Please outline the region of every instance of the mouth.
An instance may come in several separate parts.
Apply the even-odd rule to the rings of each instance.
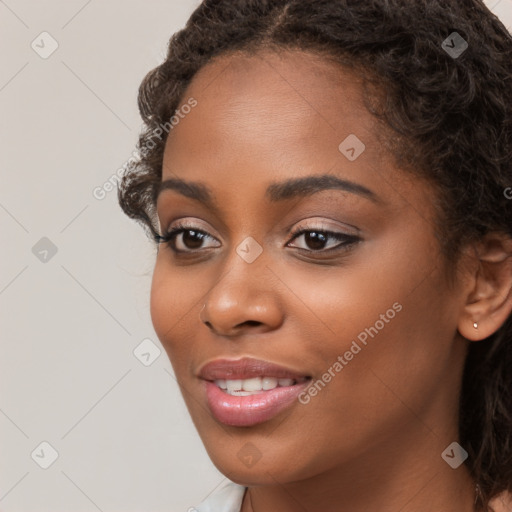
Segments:
[[[294,386],[310,380],[310,377],[302,377],[297,379],[287,378],[279,378],[267,376],[262,377],[256,377],[245,379],[219,379],[212,381],[216,386],[227,394],[233,396],[247,396],[254,395],[273,390],[279,387],[287,387]]]
[[[245,358],[238,360],[231,360],[225,359],[213,361],[202,367],[198,375],[204,381],[204,390],[207,403],[210,410],[216,420],[229,426],[247,427],[259,424],[270,420],[284,410],[292,406],[297,400],[298,395],[305,389],[311,380],[309,376],[288,368],[268,362],[250,358]]]

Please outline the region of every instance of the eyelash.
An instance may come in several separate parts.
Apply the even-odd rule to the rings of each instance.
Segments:
[[[323,254],[328,253],[346,250],[352,245],[360,241],[360,237],[331,231],[321,228],[316,228],[298,228],[292,231],[290,242],[304,234],[313,232],[343,242],[333,247],[326,249],[315,250],[305,249],[299,247],[298,250],[311,253],[319,253]],[[156,243],[168,245],[175,254],[193,254],[203,249],[182,251],[174,247],[176,237],[187,231],[193,231],[201,236],[201,239],[213,237],[206,232],[199,229],[193,225],[189,225],[185,224],[178,224],[163,236],[159,235],[155,235]]]

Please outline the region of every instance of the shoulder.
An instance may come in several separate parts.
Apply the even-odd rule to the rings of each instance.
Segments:
[[[490,509],[494,512],[512,512],[512,493],[507,491],[502,492],[502,493],[490,500],[489,505]]]
[[[228,481],[223,485],[217,489],[198,505],[190,510],[193,512],[240,512],[240,510],[243,499],[245,493],[246,487],[240,485],[230,481]]]

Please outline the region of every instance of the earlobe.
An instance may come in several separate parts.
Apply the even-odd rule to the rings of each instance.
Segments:
[[[471,341],[480,341],[494,334],[505,322],[512,313],[512,239],[506,235],[494,233],[487,235],[478,245],[475,252],[476,263],[476,269],[471,277],[471,289],[466,298],[466,302],[458,323],[458,331],[465,338]]]

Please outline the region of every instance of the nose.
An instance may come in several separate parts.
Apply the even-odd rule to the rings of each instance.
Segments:
[[[275,274],[261,261],[246,264],[236,253],[230,262],[229,269],[223,276],[210,290],[205,299],[204,306],[200,313],[200,320],[214,333],[221,336],[235,337],[248,333],[263,333],[279,328],[283,321],[283,312],[275,285]]]

